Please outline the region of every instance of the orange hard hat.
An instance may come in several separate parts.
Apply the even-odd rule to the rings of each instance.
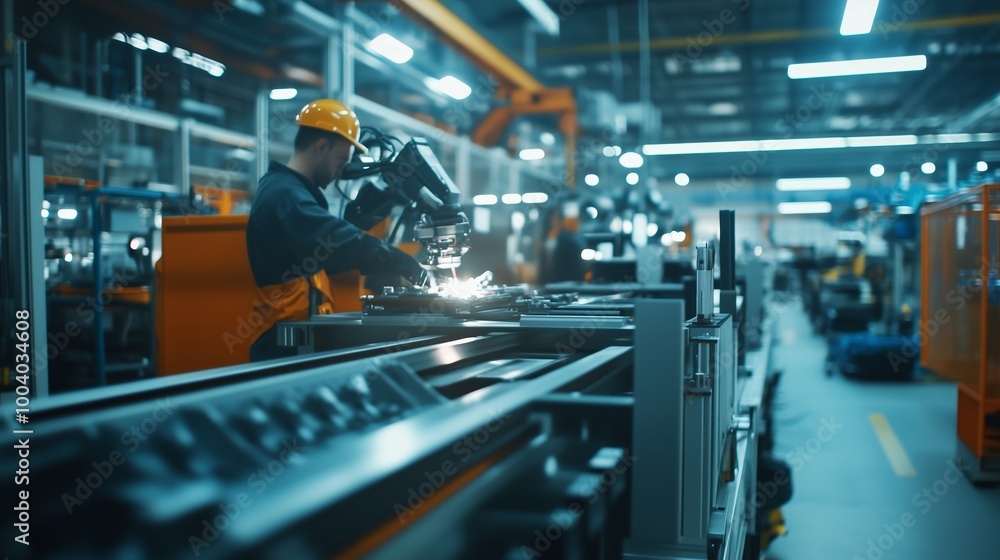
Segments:
[[[319,99],[304,106],[295,119],[300,126],[307,126],[338,134],[349,141],[364,155],[369,150],[359,142],[361,126],[356,114],[343,103],[339,101],[330,99]]]

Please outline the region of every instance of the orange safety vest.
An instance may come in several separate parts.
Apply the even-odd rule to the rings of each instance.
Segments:
[[[299,277],[287,282],[265,286],[257,288],[258,300],[254,302],[254,309],[262,316],[263,321],[255,330],[250,340],[252,346],[262,334],[281,321],[297,321],[309,319],[312,300],[316,302],[316,313],[322,315],[334,314],[334,302],[335,302],[328,275],[323,269],[309,277]]]

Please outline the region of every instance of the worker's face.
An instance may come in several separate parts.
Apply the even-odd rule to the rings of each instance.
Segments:
[[[345,166],[353,157],[354,146],[348,142],[339,140],[332,142],[326,139],[321,139],[315,144],[317,158],[317,162],[314,180],[318,186],[325,187],[340,176]]]

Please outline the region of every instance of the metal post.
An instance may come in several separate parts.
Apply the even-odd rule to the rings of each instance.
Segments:
[[[29,165],[27,151],[27,103],[25,94],[26,48],[24,41],[8,34],[0,47],[0,94],[2,98],[3,111],[0,115],[0,150],[5,156],[0,172],[0,228],[3,234],[0,238],[3,254],[1,275],[3,299],[0,303],[0,324],[4,325],[2,336],[4,343],[9,342],[17,310],[28,310],[30,323],[29,334],[32,347],[32,373],[29,377],[29,387],[34,395],[45,396],[48,392],[47,376],[33,375],[41,370],[36,365],[47,363],[47,349],[45,325],[44,284],[40,255],[33,254],[39,250],[38,242],[45,243],[39,235],[41,201],[37,202],[37,210],[32,207],[34,202],[29,185]],[[4,2],[3,7],[5,16],[13,14],[12,4]],[[5,23],[12,21],[5,17]]]
[[[634,464],[632,476],[632,524],[630,550],[639,553],[648,547],[681,542],[682,531],[683,460],[684,360],[684,306],[681,300],[640,300],[636,302],[636,320],[634,348],[634,393],[632,454],[642,458]]]
[[[473,192],[470,185],[471,149],[470,150],[471,140],[466,136],[462,136],[458,138],[456,153],[456,175],[455,179],[460,191],[470,196]]]
[[[190,153],[191,119],[182,119],[179,124],[178,131],[178,136],[175,144],[177,152],[177,157],[175,167],[175,171],[177,175],[177,183],[180,188],[180,194],[185,195],[189,195],[191,188]]]
[[[44,162],[42,156],[30,156],[29,163],[27,191],[28,211],[28,223],[24,229],[29,235],[29,251],[27,267],[32,277],[31,291],[30,295],[33,312],[31,317],[32,337],[35,341],[36,351],[43,351],[45,359],[35,359],[33,371],[35,397],[46,397],[49,393],[47,342],[44,338],[47,334],[47,322],[46,289],[44,275],[45,233],[41,212],[44,195]]]
[[[101,210],[100,195],[91,194],[91,232],[93,240],[93,277],[95,297],[94,339],[95,343],[95,350],[94,361],[96,378],[98,387],[106,385],[105,358],[104,317],[103,292],[102,244],[101,233]]]
[[[342,86],[342,73],[343,63],[341,50],[342,40],[336,34],[332,34],[327,37],[326,44],[326,50],[324,60],[324,97],[333,99],[339,97]]]
[[[270,136],[269,119],[269,97],[268,93],[264,91],[260,91],[257,96],[256,105],[256,168],[258,181],[267,171],[269,164],[269,140]],[[252,196],[256,193],[257,181],[250,181],[249,189]]]
[[[525,68],[531,70],[535,69],[537,63],[536,50],[536,26],[533,21],[524,25],[523,39],[524,61]]]
[[[719,210],[720,226],[720,249],[719,253],[720,271],[720,290],[735,290],[736,286],[735,279],[735,210]],[[735,312],[733,311],[723,310],[723,312]]]
[[[349,106],[353,105],[352,100],[355,90],[355,74],[354,70],[355,52],[355,30],[352,22],[355,8],[353,1],[344,5],[344,23],[342,27],[341,44],[340,94],[340,100]]]
[[[714,254],[708,243],[701,243],[696,248],[696,270],[697,292],[696,316],[698,321],[711,322],[714,314]]]
[[[954,157],[952,157],[947,160],[947,168],[948,186],[950,190],[957,190],[957,159]]]

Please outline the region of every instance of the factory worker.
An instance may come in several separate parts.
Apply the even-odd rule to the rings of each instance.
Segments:
[[[294,143],[294,153],[286,165],[272,160],[268,170],[260,180],[250,213],[246,236],[250,265],[258,290],[258,310],[266,319],[251,337],[250,361],[257,361],[295,355],[295,348],[278,347],[276,322],[306,320],[313,313],[332,314],[336,307],[328,275],[354,270],[367,274],[394,275],[412,279],[420,277],[423,271],[413,258],[330,213],[328,201],[321,190],[338,178],[356,150],[363,154],[368,151],[359,141],[361,130],[358,118],[347,106],[337,100],[321,99],[306,105],[296,117],[298,128]]]

